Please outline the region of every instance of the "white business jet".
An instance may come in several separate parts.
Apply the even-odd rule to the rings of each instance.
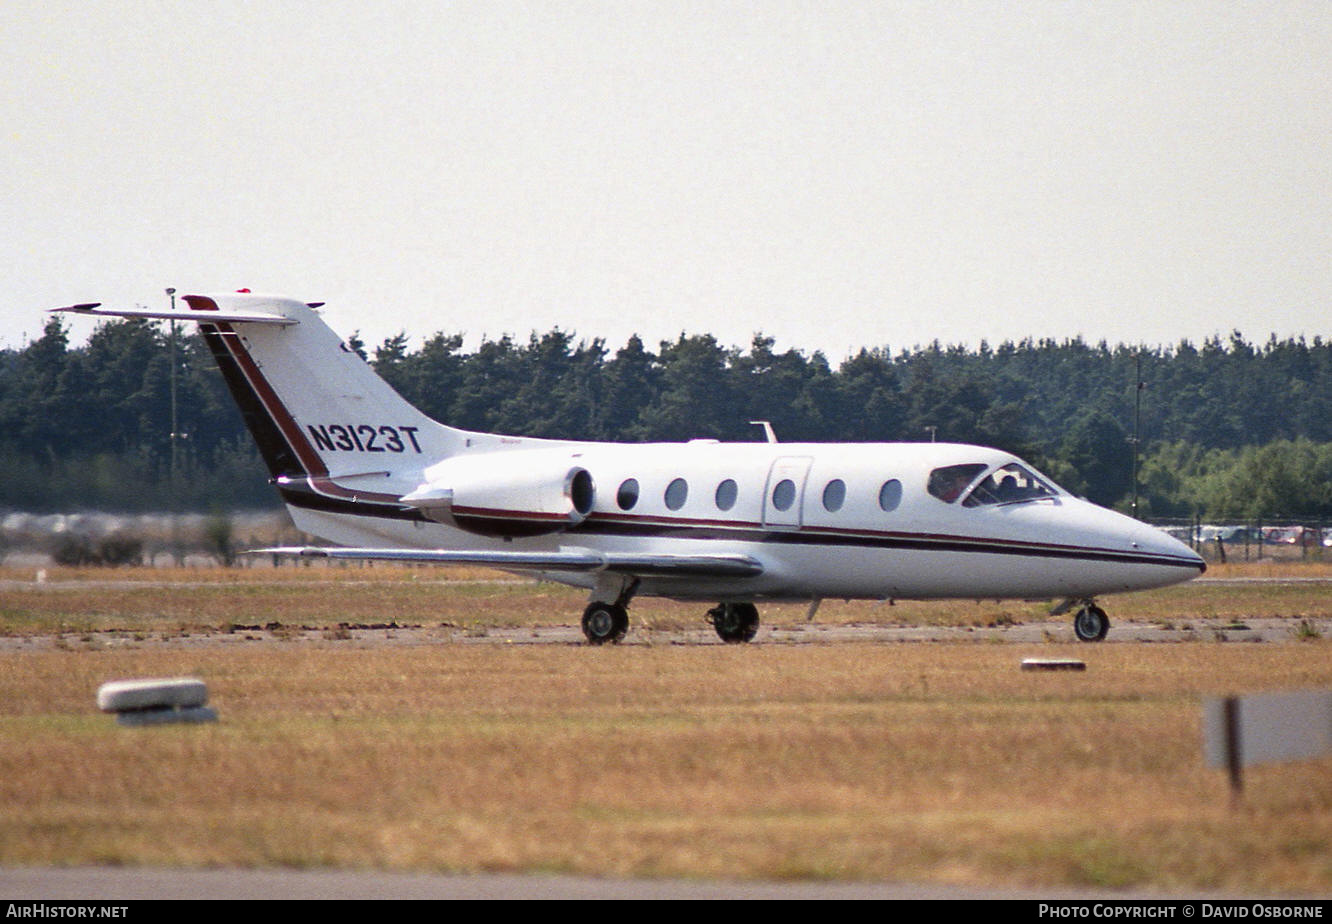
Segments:
[[[318,317],[315,304],[242,292],[183,298],[189,310],[107,309],[91,304],[54,310],[97,315],[197,321],[297,527],[339,547],[264,550],[326,558],[474,564],[527,573],[591,591],[581,626],[590,643],[619,642],[627,634],[629,602],[638,594],[715,602],[707,617],[724,642],[750,642],[760,626],[755,600],[809,602],[811,618],[821,599],[1059,599],[1056,613],[1075,609],[1074,633],[1085,642],[1104,639],[1110,622],[1093,600],[1099,595],[1166,586],[1196,577],[1206,565],[1189,547],[1142,523],[1072,496],[1020,459],[997,449],[947,443],[816,444],[769,442],[633,444],[558,441],[464,431],[431,420],[405,401]]]

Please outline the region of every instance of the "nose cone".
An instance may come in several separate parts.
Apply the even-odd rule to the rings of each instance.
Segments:
[[[1185,573],[1180,580],[1192,578],[1206,571],[1206,563],[1194,550],[1184,543],[1150,525],[1129,519],[1137,528],[1135,537],[1131,539],[1131,544],[1140,547],[1145,553],[1176,562]]]
[[[1206,570],[1206,562],[1188,546],[1154,527],[1130,517],[1088,504],[1089,509],[1084,515],[1089,525],[1094,524],[1094,529],[1106,549],[1115,551],[1119,559],[1132,567],[1133,583],[1141,589],[1171,585],[1193,579]]]

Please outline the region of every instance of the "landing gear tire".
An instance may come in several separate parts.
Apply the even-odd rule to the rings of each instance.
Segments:
[[[613,603],[593,602],[586,607],[582,619],[582,630],[590,644],[599,645],[610,643],[618,643],[627,635],[628,625],[628,615],[625,607]]]
[[[1104,611],[1092,604],[1087,604],[1078,610],[1074,617],[1073,624],[1076,637],[1082,642],[1095,642],[1103,640],[1107,635],[1110,625],[1108,618]]]
[[[752,603],[724,603],[708,611],[708,618],[721,640],[729,644],[746,643],[752,641],[758,630],[760,621],[757,609]]]

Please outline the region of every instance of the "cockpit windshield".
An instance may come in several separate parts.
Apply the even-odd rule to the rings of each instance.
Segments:
[[[930,494],[946,503],[951,503],[957,500],[972,481],[988,467],[983,464],[961,464],[938,468],[931,472],[928,481],[928,490]]]
[[[962,505],[970,507],[1014,503],[1058,496],[1058,490],[1019,463],[1009,463],[996,470],[978,484],[964,500]]]

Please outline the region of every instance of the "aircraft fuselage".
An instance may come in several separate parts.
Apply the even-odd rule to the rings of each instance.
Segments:
[[[1200,573],[1201,561],[1185,546],[1145,524],[1061,492],[1037,498],[972,506],[939,498],[926,489],[932,470],[971,463],[989,468],[1020,461],[999,450],[956,444],[810,444],[806,443],[558,444],[516,440],[502,453],[528,471],[560,471],[575,465],[591,475],[595,498],[584,518],[544,535],[528,535],[543,526],[517,503],[450,511],[435,521],[408,523],[291,507],[299,528],[346,546],[398,545],[431,548],[559,549],[574,546],[613,552],[709,550],[747,555],[764,562],[761,576],[707,580],[645,577],[638,592],[687,599],[808,599],[814,597],[890,599],[1087,597],[1172,584]],[[546,577],[585,588],[596,583],[588,574],[546,571]],[[494,447],[480,450],[493,460]]]

